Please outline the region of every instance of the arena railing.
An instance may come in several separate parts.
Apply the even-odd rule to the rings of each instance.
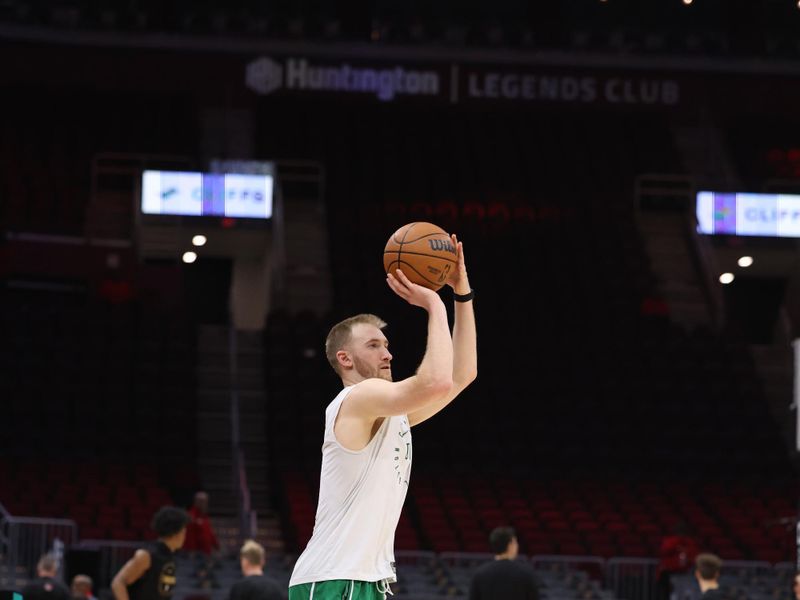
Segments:
[[[143,547],[144,542],[140,541],[126,541],[98,540],[89,539],[82,540],[74,547],[81,550],[90,550],[99,552],[98,585],[104,587],[109,586],[114,576],[133,555],[138,549]]]
[[[11,584],[24,572],[22,579],[26,579],[31,575],[30,570],[44,553],[75,544],[78,539],[78,527],[74,520],[13,516],[0,504],[0,550],[4,558],[6,576]]]
[[[724,560],[723,565],[723,574],[727,575],[743,577],[755,577],[771,573],[775,569],[770,562],[762,561],[728,560]]]
[[[395,561],[397,565],[423,566],[433,564],[437,559],[437,554],[431,551],[399,550],[395,552]]]
[[[605,574],[605,569],[606,561],[602,558],[597,556],[569,555],[535,555],[531,557],[530,561],[535,569],[548,570],[574,570],[586,572],[592,578],[599,581],[603,581]]]
[[[605,586],[614,591],[616,597],[626,600],[650,600],[656,597],[657,571],[659,563],[658,559],[618,557],[608,559],[605,568]]]
[[[234,495],[237,499],[237,505],[239,521],[240,543],[247,539],[253,539],[257,532],[257,514],[252,508],[250,491],[247,479],[246,458],[241,444],[239,399],[238,386],[238,351],[237,332],[231,321],[229,328],[229,343],[230,389],[231,448],[233,463],[233,487]]]

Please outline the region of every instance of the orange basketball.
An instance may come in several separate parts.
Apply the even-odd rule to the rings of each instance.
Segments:
[[[389,238],[384,251],[384,269],[388,273],[400,268],[410,281],[437,291],[444,285],[451,270],[457,267],[457,252],[448,233],[436,225],[425,222],[414,222],[403,226]]]

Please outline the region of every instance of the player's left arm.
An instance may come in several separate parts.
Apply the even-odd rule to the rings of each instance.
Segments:
[[[475,317],[472,300],[465,302],[455,302],[454,315],[455,319],[452,333],[453,347],[453,383],[449,393],[441,399],[419,410],[408,415],[410,425],[413,426],[425,421],[442,410],[472,382],[477,376],[477,349]],[[452,234],[452,242],[457,250],[458,259],[457,265],[446,283],[452,287],[455,294],[462,295],[470,294],[471,289],[467,274],[462,243],[458,241],[456,235]]]

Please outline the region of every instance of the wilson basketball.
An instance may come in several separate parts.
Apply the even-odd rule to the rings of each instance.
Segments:
[[[439,290],[445,283],[450,271],[457,266],[457,252],[448,233],[436,225],[425,222],[414,222],[403,226],[389,238],[384,251],[384,268],[387,273],[393,273],[399,267],[410,281],[434,290]]]

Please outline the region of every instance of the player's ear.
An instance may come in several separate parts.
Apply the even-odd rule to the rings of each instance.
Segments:
[[[338,362],[341,367],[346,368],[350,368],[354,365],[351,357],[348,352],[344,350],[341,350],[336,353],[336,357]]]

